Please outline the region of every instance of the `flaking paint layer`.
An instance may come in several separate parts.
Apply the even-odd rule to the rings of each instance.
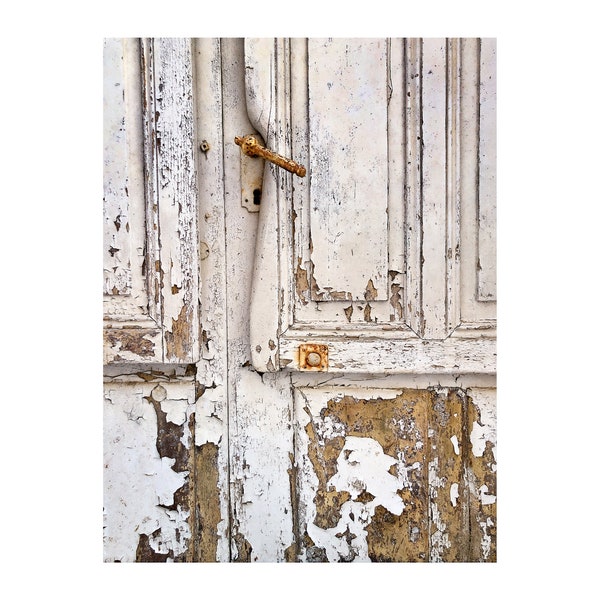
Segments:
[[[482,457],[475,456],[469,434],[473,429],[473,414],[490,431],[494,419],[489,410],[494,402],[474,401],[465,390],[444,388],[359,391],[303,388],[298,396],[304,435],[300,437],[299,453],[306,452],[306,458],[296,456],[302,479],[298,492],[300,517],[299,531],[304,537],[298,560],[339,562],[356,561],[391,562],[462,562],[476,560],[495,561],[495,468],[491,443],[487,443]]]

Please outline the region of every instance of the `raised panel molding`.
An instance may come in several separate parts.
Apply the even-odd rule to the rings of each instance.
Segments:
[[[459,227],[460,103],[459,83],[460,69],[459,41],[454,39],[411,39],[406,41],[406,135],[407,139],[406,190],[406,319],[412,330],[423,339],[445,339],[460,323],[459,306],[460,298],[459,261],[460,231]]]
[[[479,130],[480,90],[472,85],[480,79],[479,40],[449,39],[382,40],[377,46],[380,57],[385,56],[384,73],[387,92],[387,189],[384,201],[387,222],[382,222],[382,237],[387,243],[387,290],[379,295],[375,287],[341,296],[333,288],[323,295],[315,278],[317,244],[313,236],[321,235],[320,243],[331,237],[330,224],[314,225],[335,214],[312,196],[317,192],[332,195],[319,169],[326,169],[318,154],[319,134],[323,129],[311,111],[318,105],[310,98],[311,69],[310,49],[318,53],[324,41],[266,39],[246,40],[246,96],[250,120],[271,148],[307,166],[308,176],[302,180],[268,164],[265,168],[252,287],[250,332],[253,366],[260,372],[283,369],[300,370],[298,346],[305,342],[329,346],[329,371],[375,373],[495,373],[495,303],[479,301],[477,263],[473,259],[481,245],[478,194],[481,183]],[[495,198],[489,197],[486,205],[490,221],[495,209]],[[326,264],[341,260],[333,254],[324,258]],[[347,156],[358,161],[359,155],[350,151]],[[337,127],[344,128],[342,110]],[[335,73],[326,82],[335,86]],[[336,137],[330,132],[326,146]],[[371,217],[366,206],[363,219]]]
[[[105,256],[105,274],[115,270],[114,257],[129,257],[129,283],[110,289],[105,275],[104,324],[104,363],[192,363],[199,359],[199,341],[197,195],[191,41],[185,38],[173,39],[154,38],[141,40],[108,41],[105,47],[105,65],[117,74],[119,61],[123,82],[118,82],[123,100],[114,105],[120,113],[116,115],[105,108],[105,139],[113,142],[105,146],[105,240],[114,241],[110,257]],[[109,137],[119,121],[125,134]]]
[[[480,127],[479,142],[479,175],[478,214],[478,243],[479,257],[477,269],[478,277],[478,301],[496,301],[496,48],[495,39],[484,38],[480,42],[479,120]]]

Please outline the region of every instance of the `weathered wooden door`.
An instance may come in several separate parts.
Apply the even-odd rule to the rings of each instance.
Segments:
[[[325,39],[185,40],[106,41],[106,233],[105,560],[284,561],[495,561],[495,47],[493,39]],[[234,138],[254,134],[266,147],[307,167],[305,178],[241,153]]]

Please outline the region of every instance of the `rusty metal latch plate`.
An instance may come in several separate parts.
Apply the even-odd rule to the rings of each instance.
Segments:
[[[301,344],[299,347],[298,360],[300,369],[308,371],[326,371],[328,368],[328,346],[321,344]]]
[[[259,212],[261,200],[263,183],[264,160],[259,160],[244,153],[241,153],[241,192],[242,206],[250,212]],[[257,133],[253,136],[262,144],[262,139]]]

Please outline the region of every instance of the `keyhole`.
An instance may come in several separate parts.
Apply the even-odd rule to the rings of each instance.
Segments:
[[[261,199],[261,190],[257,188],[253,190],[253,201],[254,205],[260,205]]]

